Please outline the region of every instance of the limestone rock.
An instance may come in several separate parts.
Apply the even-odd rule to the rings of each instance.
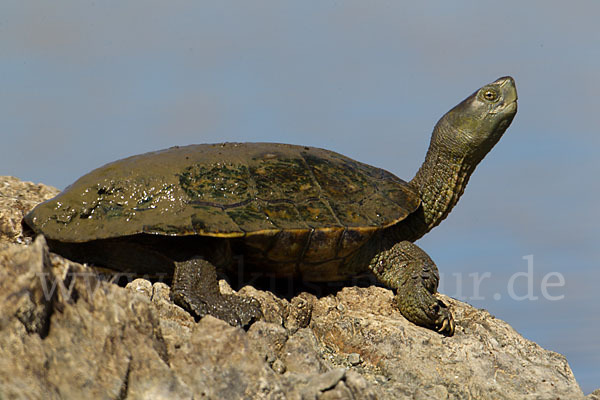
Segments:
[[[600,400],[600,388],[598,389],[597,389],[591,393],[586,397],[586,400]]]
[[[247,286],[239,292],[261,300],[265,319],[254,323],[246,332],[209,316],[197,321],[170,301],[168,285],[137,279],[122,287],[101,278],[90,268],[49,253],[43,237],[39,237],[30,245],[7,243],[0,250],[0,398],[60,399],[65,398],[158,399],[226,398],[297,399],[584,399],[583,395],[564,357],[523,338],[507,324],[484,311],[447,297],[440,296],[453,310],[457,324],[455,336],[446,337],[407,322],[393,306],[393,292],[379,287],[347,287],[332,295],[321,297],[305,293],[290,299],[279,298],[272,293]],[[30,199],[18,189],[29,187],[11,178],[1,181],[14,183],[10,197],[21,201],[21,215],[40,198]],[[20,233],[17,228],[4,235],[5,242],[18,242]],[[8,215],[6,208],[0,208],[0,215]],[[223,280],[222,290],[231,290]],[[599,397],[595,391],[588,399]]]
[[[21,225],[21,220],[26,213],[39,203],[55,196],[59,193],[58,189],[41,184],[35,184],[31,182],[25,182],[10,176],[0,176],[0,243],[5,242],[19,243],[23,241]]]
[[[551,398],[579,398],[583,396],[565,358],[561,355],[544,349],[521,336],[505,322],[495,318],[486,311],[476,309],[466,304],[445,296],[438,296],[452,307],[457,325],[455,336],[446,337],[406,322],[393,306],[393,293],[385,288],[363,288],[349,287],[342,290],[336,296],[315,300],[312,320],[310,326],[319,342],[340,360],[340,355],[358,353],[365,364],[356,370],[362,372],[364,376],[382,380],[379,387],[387,397],[402,393],[408,398],[476,398],[480,399]],[[335,364],[348,365],[343,359]],[[377,378],[378,373],[385,379]]]

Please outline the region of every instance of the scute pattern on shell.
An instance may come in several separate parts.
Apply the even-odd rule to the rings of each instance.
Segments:
[[[228,238],[255,238],[248,241],[274,260],[294,249],[281,247],[295,243],[305,257],[315,262],[343,256],[360,246],[376,231],[401,221],[419,207],[420,199],[412,187],[389,172],[353,160],[337,153],[317,148],[271,143],[226,143],[178,147],[131,157],[105,165],[82,177],[58,196],[39,207],[28,218],[28,224],[52,239],[67,242],[82,242],[144,233],[175,236],[192,235]]]

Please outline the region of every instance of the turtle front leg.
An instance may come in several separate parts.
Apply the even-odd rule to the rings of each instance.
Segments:
[[[406,319],[416,324],[430,328],[451,336],[454,332],[455,324],[451,313],[445,304],[433,296],[437,289],[439,281],[439,274],[436,265],[426,253],[413,243],[405,241],[396,244],[389,249],[378,253],[371,261],[370,268],[379,280],[387,286],[397,290],[396,301],[399,309]]]
[[[199,319],[206,315],[210,315],[223,320],[234,326],[246,327],[256,320],[261,318],[262,314],[259,302],[255,299],[233,295],[223,295],[219,290],[215,266],[203,259],[193,259],[182,262],[175,262],[175,267],[170,299]]]

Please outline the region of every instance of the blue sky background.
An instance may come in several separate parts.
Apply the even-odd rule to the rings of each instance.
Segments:
[[[448,1],[410,2],[337,0],[269,1],[1,1],[0,10],[0,173],[62,188],[95,167],[126,156],[176,145],[225,141],[269,141],[311,145],[331,149],[388,170],[410,180],[423,160],[433,125],[449,109],[483,84],[509,74],[517,80],[520,110],[511,127],[474,174],[463,198],[446,222],[418,242],[437,263],[443,276],[443,292],[489,310],[544,347],[565,354],[586,394],[600,386],[600,301],[599,198],[598,117],[600,106],[600,1]],[[510,298],[511,275],[529,270],[526,255],[533,255],[533,301]],[[545,274],[559,271],[566,285],[547,288],[550,296],[565,296],[556,302],[544,298],[540,288]],[[514,278],[514,294],[527,294],[526,277]],[[471,274],[486,274],[476,295]]]

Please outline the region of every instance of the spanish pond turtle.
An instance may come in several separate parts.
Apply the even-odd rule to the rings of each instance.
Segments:
[[[461,196],[471,173],[507,129],[517,110],[517,95],[513,78],[504,77],[481,88],[442,117],[435,127],[425,162],[410,182],[405,182],[387,171],[361,163],[334,152],[317,148],[275,143],[228,143],[185,146],[134,156],[105,165],[82,177],[56,197],[39,205],[25,217],[24,223],[36,233],[44,234],[52,251],[74,260],[128,272],[173,274],[172,299],[198,317],[211,314],[236,325],[245,325],[261,314],[255,299],[220,294],[214,268],[236,269],[241,259],[244,270],[311,281],[341,280],[370,271],[385,285],[396,290],[397,305],[404,316],[412,322],[450,334],[454,331],[453,317],[447,307],[433,296],[437,289],[439,277],[437,268],[428,255],[413,243],[445,218]]]

